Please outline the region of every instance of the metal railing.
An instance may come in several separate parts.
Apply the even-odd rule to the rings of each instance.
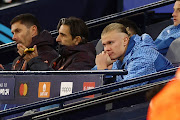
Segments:
[[[127,70],[123,69],[124,70],[84,70],[64,71],[60,70],[62,71],[0,71],[0,75],[69,75],[84,74],[99,74],[110,75],[114,76],[112,75],[126,75],[128,73]]]
[[[96,94],[100,93],[105,92],[116,89],[128,86],[140,83],[147,81],[151,81],[151,80],[160,78],[172,75],[174,75],[178,67],[176,68],[174,68],[158,72],[146,75],[136,78],[131,79],[126,81],[121,82],[113,83],[106,85],[101,86],[90,90],[84,91],[82,91],[76,92],[66,96],[60,96],[44,100],[28,104],[20,106],[5,110],[1,111],[0,112],[0,116],[2,117],[17,113],[26,111],[39,108],[42,107],[54,104],[63,103],[66,101],[68,101],[79,98],[94,94]]]

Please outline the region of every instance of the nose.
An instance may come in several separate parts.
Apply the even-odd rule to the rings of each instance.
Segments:
[[[110,47],[107,45],[104,46],[104,51],[110,51]]]
[[[176,16],[176,12],[174,11],[172,15],[174,18]]]
[[[56,39],[56,42],[61,42],[61,39],[59,34]]]
[[[17,39],[16,35],[14,34],[12,38],[12,40],[16,41]]]

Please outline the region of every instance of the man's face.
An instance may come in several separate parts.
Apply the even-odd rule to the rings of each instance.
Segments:
[[[11,27],[11,31],[13,34],[13,38],[12,38],[18,45],[20,43],[26,47],[27,47],[31,44],[32,40],[32,33],[29,27],[28,29],[24,24],[21,24],[20,22],[16,22],[12,24]]]
[[[172,13],[174,24],[174,26],[176,26],[180,24],[180,1],[176,1],[173,8],[174,10],[173,15]]]
[[[58,42],[58,44],[68,46],[72,46],[76,45],[75,42],[75,41],[76,40],[72,39],[72,35],[70,33],[70,29],[68,25],[61,25],[59,29],[59,34],[56,39],[56,42]]]
[[[128,41],[129,39],[127,35],[128,34],[118,32],[116,31],[112,31],[107,33],[106,33],[102,36],[101,37],[102,43],[104,47],[104,51],[109,55],[112,60],[120,59],[121,61],[123,60],[126,49],[127,44],[128,46]]]

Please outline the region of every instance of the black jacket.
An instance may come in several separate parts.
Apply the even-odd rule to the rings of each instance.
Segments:
[[[32,40],[32,42],[29,47],[29,48],[35,46],[33,45],[37,45],[38,54],[42,60],[43,61],[48,61],[49,65],[52,61],[52,60],[56,58],[57,56],[58,58],[58,54],[53,47],[54,45],[54,40],[50,33],[47,31],[46,30],[42,31],[39,35],[35,36]],[[25,65],[25,68],[21,68],[23,67],[24,61],[24,60],[20,58],[20,56],[18,57],[13,61],[12,70],[27,70],[26,65],[25,63],[24,67]]]
[[[65,46],[61,48],[60,47],[59,54],[60,52],[60,57],[56,58],[51,64],[51,67],[50,67],[43,63],[41,59],[38,57],[32,59],[28,62],[28,66],[30,69],[31,70],[90,70],[95,64],[95,48],[93,44],[89,43],[85,44],[83,44],[75,46]]]

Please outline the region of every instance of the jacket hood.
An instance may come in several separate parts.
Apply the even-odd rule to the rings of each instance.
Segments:
[[[45,30],[43,31],[38,35],[34,37],[33,36],[32,42],[29,47],[33,47],[35,45],[39,46],[37,47],[47,45],[53,46],[54,44],[54,40],[50,33],[47,31]]]
[[[140,47],[149,46],[157,50],[157,48],[155,44],[154,43],[153,39],[148,34],[144,34],[141,36],[137,35],[133,35],[130,39],[127,50],[126,51],[125,56],[134,48],[135,49],[139,49]]]
[[[57,50],[59,50],[59,54],[64,57],[71,55],[78,52],[93,52],[91,53],[96,54],[94,45],[91,43],[85,43],[87,44],[82,44],[74,46],[67,46],[59,45],[59,49]]]
[[[141,35],[143,36],[136,35],[135,34],[133,39],[138,45],[143,46],[151,46],[155,48],[156,48],[155,43],[154,45],[154,40],[152,39],[150,35],[146,34]]]

